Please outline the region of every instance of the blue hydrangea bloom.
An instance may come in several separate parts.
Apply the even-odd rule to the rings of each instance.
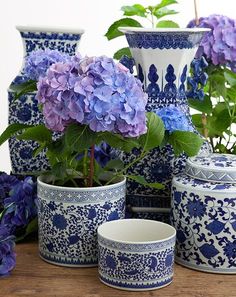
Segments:
[[[31,177],[26,177],[23,181],[19,181],[17,185],[14,186],[10,192],[10,196],[4,199],[4,206],[5,210],[4,214],[2,218],[2,223],[10,229],[13,235],[17,227],[25,227],[32,219],[36,217],[37,213],[36,204],[35,204],[37,197],[36,183],[32,179]]]
[[[9,275],[10,271],[15,267],[16,259],[16,255],[14,251],[14,247],[15,245],[14,241],[14,237],[9,235],[9,231],[8,230],[4,225],[0,224],[0,277],[1,277]]]
[[[30,79],[33,80],[37,80],[41,77],[45,76],[48,69],[51,65],[57,62],[65,62],[69,60],[71,56],[62,53],[56,50],[51,50],[47,49],[45,50],[41,50],[33,51],[25,60],[24,74]]]
[[[167,107],[164,107],[156,111],[156,113],[162,120],[164,124],[166,130],[170,133],[171,133],[178,130],[181,131],[193,131],[193,129],[192,124],[191,126],[188,119],[186,116],[180,109],[173,105],[171,105]]]

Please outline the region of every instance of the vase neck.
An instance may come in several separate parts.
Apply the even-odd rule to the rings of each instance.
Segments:
[[[22,38],[25,54],[25,55],[29,55],[32,51],[39,50],[43,50],[48,49],[53,50],[57,50],[63,53],[65,53],[71,55],[75,54],[77,47],[81,37],[82,33],[69,33],[55,32],[51,32],[21,31],[19,30]]]

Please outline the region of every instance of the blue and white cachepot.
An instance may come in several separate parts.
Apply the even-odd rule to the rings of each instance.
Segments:
[[[176,254],[176,262],[193,269],[209,272],[218,273],[236,273],[236,156],[224,154],[213,154],[205,157],[203,156],[194,157],[188,159],[186,167],[186,173],[174,177],[172,185],[172,209],[171,222],[177,231]]]
[[[203,36],[210,29],[198,28],[185,29],[173,28],[147,29],[143,28],[126,27],[122,27],[118,29],[125,34],[137,69],[138,77],[143,84],[144,90],[148,95],[147,111],[155,111],[160,108],[172,105],[179,107],[186,115],[189,121],[189,125],[194,128],[192,123],[186,95],[186,83],[191,64]],[[127,182],[127,191],[128,189],[127,202],[130,207],[131,211],[136,212],[139,217],[161,220],[169,220],[170,204],[170,194],[171,182],[173,175],[184,171],[187,157],[184,153],[176,159],[171,145],[167,145],[162,148],[157,148],[153,150],[140,162],[131,169],[131,173],[137,175],[143,175],[148,182],[159,182],[165,185],[165,190],[156,190],[145,187],[132,181]],[[130,162],[136,153],[129,155],[125,155],[121,158],[126,162]],[[206,143],[202,148],[202,152],[208,154],[210,150],[210,146]]]
[[[64,266],[83,267],[96,266],[98,261],[97,232],[98,226],[105,222],[114,220],[123,219],[125,215],[125,201],[126,183],[125,179],[114,184],[100,187],[82,188],[74,188],[54,186],[44,182],[42,177],[38,177],[38,211],[39,233],[39,254],[44,260],[53,264]]]
[[[79,29],[78,30],[53,28],[29,27],[24,27],[18,26],[17,29],[20,33],[23,42],[24,54],[24,58],[32,52],[36,50],[46,50],[44,49],[56,50],[71,55],[75,54],[79,42],[84,31]],[[38,147],[37,142],[18,140],[14,137],[9,140],[9,146],[12,172],[15,174],[20,174],[26,172],[44,171],[44,170],[48,169],[48,164],[44,152],[41,152],[37,157],[33,157],[33,151]],[[9,116],[8,118],[9,124],[18,123],[30,125],[35,125],[43,123],[43,116],[41,112],[38,108],[38,103],[35,97],[35,92],[30,92],[16,100],[14,100],[15,92],[9,88],[8,92],[9,110]],[[18,84],[26,81],[27,79],[24,74],[24,60],[23,62],[22,69],[17,77],[13,80],[12,84]]]
[[[101,281],[105,284],[109,286],[124,290],[137,291],[141,291],[157,289],[167,286],[172,282],[173,277],[174,252],[176,232],[172,226],[164,223],[150,220],[138,219],[127,219],[104,223],[98,227],[99,265],[99,276]]]

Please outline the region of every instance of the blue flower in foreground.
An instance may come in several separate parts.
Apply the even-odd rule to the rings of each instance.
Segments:
[[[181,131],[193,131],[193,129],[188,120],[188,119],[182,111],[173,105],[170,105],[170,106],[162,108],[156,111],[156,113],[162,120],[165,126],[165,129],[169,132],[171,133],[178,130]]]
[[[37,196],[36,183],[34,183],[31,177],[27,177],[22,181],[20,181],[17,185],[13,187],[10,193],[10,196],[4,200],[4,207],[6,210],[2,218],[2,223],[6,226],[14,233],[17,227],[24,227],[37,215],[36,204],[35,204]]]
[[[9,235],[8,230],[8,229],[4,227],[6,226],[0,225],[0,277],[4,276],[9,275],[10,271],[15,267],[16,259],[16,255],[14,251],[14,247],[15,245],[14,241],[14,237]]]
[[[25,64],[24,73],[29,79],[34,80],[38,80],[40,76],[41,77],[44,77],[46,74],[48,68],[53,64],[57,62],[65,62],[69,60],[70,56],[67,55],[60,52],[56,50],[51,50],[48,49],[44,50],[40,50],[34,51],[27,57],[26,58]]]

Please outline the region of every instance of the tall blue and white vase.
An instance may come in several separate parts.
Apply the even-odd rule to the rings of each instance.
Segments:
[[[79,42],[83,33],[83,30],[63,30],[55,28],[41,28],[17,27],[17,29],[20,33],[23,42],[24,52],[24,58],[32,52],[39,49],[44,50],[46,49],[55,50],[71,55],[75,54]],[[40,153],[37,157],[33,157],[33,152],[37,147],[37,143],[30,141],[26,141],[18,140],[14,137],[9,140],[9,146],[12,172],[15,174],[21,174],[25,172],[29,172],[42,171],[48,168],[48,163],[46,158],[44,152]],[[30,125],[36,125],[43,122],[43,116],[41,112],[38,108],[37,100],[35,98],[35,92],[30,92],[16,100],[14,100],[15,93],[10,87],[8,91],[9,111],[9,124],[20,123]],[[24,66],[24,60],[23,63],[22,68],[18,76],[13,80],[12,84],[18,84],[27,80],[27,79],[23,72]]]
[[[209,29],[200,28],[188,29],[149,29],[141,28],[123,27],[118,29],[125,33],[137,70],[138,78],[142,81],[145,91],[148,95],[147,111],[155,111],[160,108],[172,105],[176,106],[182,110],[187,116],[189,121],[189,125],[193,125],[191,120],[189,108],[186,95],[186,83],[191,64],[203,36]],[[170,209],[170,190],[172,177],[184,170],[187,156],[183,154],[176,159],[171,145],[167,145],[161,149],[157,148],[152,151],[137,165],[131,169],[133,174],[143,175],[148,182],[159,182],[165,185],[165,190],[154,190],[143,186],[134,182],[129,182],[127,186],[128,192],[127,201],[131,210],[131,215],[138,217],[168,221]],[[128,156],[124,154],[123,159],[128,163],[134,156],[132,155]],[[211,149],[206,144],[202,150],[206,153]]]

